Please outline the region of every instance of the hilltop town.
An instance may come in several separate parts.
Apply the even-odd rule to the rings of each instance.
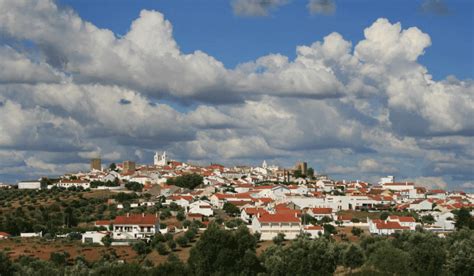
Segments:
[[[474,196],[460,191],[430,190],[411,182],[395,182],[394,176],[382,177],[379,183],[373,184],[362,181],[336,181],[325,175],[319,175],[304,162],[297,163],[294,168],[280,168],[263,161],[262,165],[257,167],[243,166],[226,167],[218,164],[212,164],[205,167],[195,166],[182,162],[170,160],[165,151],[164,154],[155,153],[153,165],[138,165],[132,161],[126,161],[103,168],[100,159],[91,159],[90,171],[66,174],[56,179],[42,179],[35,181],[22,181],[18,183],[18,189],[54,189],[108,190],[115,193],[136,191],[140,194],[147,194],[146,198],[137,198],[126,203],[115,203],[118,210],[128,212],[123,216],[95,222],[95,226],[105,226],[111,233],[114,240],[146,239],[158,232],[166,232],[176,227],[171,225],[163,229],[148,226],[143,229],[144,225],[159,225],[159,216],[147,215],[137,219],[142,214],[130,214],[136,209],[147,211],[147,207],[152,207],[159,203],[168,206],[173,205],[178,206],[188,220],[201,222],[205,225],[223,211],[247,224],[252,233],[260,232],[262,240],[271,240],[281,233],[288,239],[294,239],[301,233],[306,233],[315,238],[326,230],[315,222],[324,221],[324,225],[365,227],[373,234],[388,235],[402,230],[414,231],[418,227],[435,232],[453,231],[455,227],[453,210],[474,207]],[[104,236],[106,232],[89,232],[84,235],[84,240],[101,243],[100,239]],[[391,215],[381,219],[362,215],[381,212],[398,212],[409,214],[404,216]]]

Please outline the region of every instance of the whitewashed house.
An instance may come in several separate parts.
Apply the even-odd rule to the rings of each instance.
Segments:
[[[294,239],[302,232],[301,222],[296,213],[293,214],[289,213],[281,213],[271,214],[266,214],[258,215],[253,217],[252,222],[251,229],[253,233],[257,232],[261,234],[261,240],[271,240],[279,234],[277,233],[284,233],[286,239]]]
[[[113,239],[119,239],[123,240],[134,239],[147,239],[159,232],[159,219],[158,215],[150,214],[130,214],[126,213],[128,214],[124,216],[118,216],[112,221],[113,227]]]

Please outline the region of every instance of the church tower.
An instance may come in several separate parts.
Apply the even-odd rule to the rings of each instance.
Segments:
[[[154,165],[161,166],[163,166],[167,165],[168,161],[167,155],[165,150],[161,156],[158,152],[155,153],[154,158]]]

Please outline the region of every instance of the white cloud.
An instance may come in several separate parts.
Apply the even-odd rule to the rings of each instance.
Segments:
[[[309,0],[307,5],[308,11],[309,9],[310,14],[332,14],[336,11],[336,6],[334,0]]]
[[[402,180],[402,182],[406,181],[410,182],[414,182],[416,186],[419,186],[424,187],[430,189],[445,189],[447,188],[447,184],[443,178],[441,177],[416,177],[418,178],[413,178]]]
[[[277,9],[277,8],[286,4],[290,1],[288,0],[232,0],[232,6],[234,14],[242,16],[267,16],[271,10]]]
[[[149,160],[149,153],[157,149],[169,149],[179,158],[198,160],[252,160],[262,157],[279,158],[287,163],[300,159],[325,160],[329,172],[344,174],[359,173],[369,175],[393,173],[407,168],[420,174],[438,177],[447,175],[465,182],[474,156],[472,146],[474,103],[474,86],[472,81],[449,77],[442,81],[433,80],[426,68],[417,62],[431,44],[430,36],[414,26],[403,30],[401,23],[392,23],[382,17],[364,30],[364,40],[352,43],[335,32],[311,44],[297,46],[295,59],[276,53],[271,53],[229,69],[219,60],[203,52],[183,53],[174,38],[172,24],[158,11],[142,11],[125,35],[119,37],[109,30],[100,28],[82,19],[72,11],[59,8],[53,1],[0,1],[0,31],[19,41],[29,40],[35,49],[31,52],[4,45],[0,47],[0,152],[12,152],[28,161],[30,165],[8,162],[0,153],[0,164],[9,164],[5,175],[30,170],[57,172],[68,169],[63,163],[77,164],[92,156],[100,155],[110,161],[135,158]],[[232,4],[252,15],[264,15],[289,1],[236,1]],[[326,12],[332,1],[310,1],[328,4]]]

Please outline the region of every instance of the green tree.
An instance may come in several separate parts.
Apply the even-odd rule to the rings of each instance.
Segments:
[[[144,185],[140,183],[136,182],[127,182],[125,185],[125,187],[129,190],[135,191],[137,192],[141,192],[143,189]]]
[[[211,223],[206,231],[202,235],[200,239],[191,250],[188,262],[189,267],[192,273],[196,275],[232,275],[239,271],[244,271],[248,275],[254,275],[261,270],[259,263],[255,254],[256,246],[256,240],[249,232],[248,228],[243,226],[234,231],[227,231],[219,228],[218,225]]]
[[[167,247],[164,242],[158,242],[155,247],[157,251],[160,255],[166,255],[168,252]]]
[[[109,166],[109,168],[111,171],[115,171],[117,168],[116,164],[115,163],[111,163]]]
[[[349,268],[350,270],[350,274],[352,274],[352,269],[357,268],[363,265],[364,263],[364,253],[360,247],[356,245],[352,244],[344,251],[343,256],[343,262],[344,266]]]
[[[150,275],[161,276],[175,276],[188,275],[190,274],[188,270],[186,265],[174,254],[170,254],[168,257],[167,262],[161,264],[155,268],[151,271]]]
[[[423,216],[422,215],[421,219],[424,225],[425,224],[433,224],[435,221],[434,217],[430,214],[427,215]]]
[[[263,265],[266,270],[267,275],[332,275],[336,269],[338,262],[339,255],[336,248],[335,244],[326,239],[309,240],[309,239],[300,238],[295,240],[287,246],[271,246],[263,252],[261,258]]]
[[[189,242],[189,241],[186,237],[186,236],[182,235],[184,236],[177,237],[176,240],[177,244],[182,248],[187,247],[187,246]]]
[[[357,227],[353,227],[351,230],[351,233],[355,236],[360,236],[363,232],[363,230],[362,229]]]
[[[377,243],[377,245],[370,257],[368,262],[380,272],[385,273],[391,275],[408,275],[410,272],[410,257],[409,253],[403,251],[403,250],[396,248],[388,242]]]
[[[231,216],[235,216],[239,214],[240,214],[240,209],[233,204],[228,202],[225,202],[223,206],[223,210],[229,215]]]
[[[67,261],[69,257],[70,256],[68,252],[52,252],[50,255],[50,261],[56,265],[59,266],[63,266],[67,264]]]
[[[455,275],[474,275],[474,231],[466,229],[463,229],[448,236],[448,242],[446,267],[448,271]]]
[[[285,240],[285,234],[283,233],[278,233],[273,239],[273,243],[277,245],[282,245]]]
[[[177,213],[176,217],[178,221],[182,221],[186,219],[186,217],[184,213],[185,212],[181,210]]]
[[[472,216],[471,215],[469,210],[465,208],[461,208],[461,209],[453,211],[453,212],[455,216],[455,226],[458,230],[463,228],[464,227],[471,229],[474,229],[474,221]]]
[[[170,250],[173,251],[175,250],[177,245],[176,246],[176,242],[172,239],[171,239],[167,241],[167,245]]]
[[[13,264],[7,255],[2,251],[0,251],[0,275],[6,275],[4,276],[13,275],[15,271]]]
[[[180,187],[191,189],[193,189],[198,186],[202,184],[203,184],[203,177],[197,174],[193,173],[194,174],[188,174],[168,179],[167,182],[168,185],[174,185]]]
[[[381,213],[379,218],[382,220],[386,220],[390,214],[391,213],[385,212],[383,212]]]
[[[139,255],[144,255],[148,253],[149,252],[149,248],[147,247],[146,243],[140,240],[141,241],[136,242],[132,245],[132,249]]]
[[[103,246],[110,247],[112,243],[112,237],[111,239],[110,235],[105,235],[101,240],[101,242],[105,245]]]

